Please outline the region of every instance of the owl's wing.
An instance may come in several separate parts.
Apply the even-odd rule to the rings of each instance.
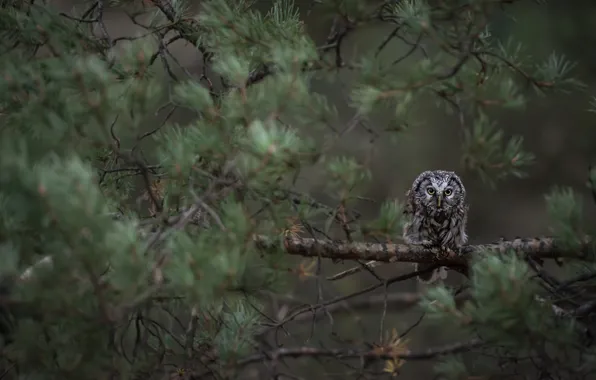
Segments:
[[[467,221],[467,217],[469,209],[469,205],[467,204],[465,204],[458,208],[458,211],[460,215],[462,218],[463,219]]]
[[[415,207],[414,198],[411,190],[406,191],[406,200],[403,212],[406,215],[413,215],[415,211]]]

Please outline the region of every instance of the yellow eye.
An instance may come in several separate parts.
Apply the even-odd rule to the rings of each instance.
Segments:
[[[444,191],[444,195],[446,196],[450,196],[452,193],[452,189],[447,189]]]
[[[428,194],[430,195],[434,195],[435,193],[435,189],[431,187],[429,187],[426,189]]]

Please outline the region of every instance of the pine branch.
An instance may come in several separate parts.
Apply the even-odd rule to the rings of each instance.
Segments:
[[[565,248],[564,244],[557,243],[554,238],[548,237],[520,238],[476,245],[467,245],[462,248],[459,255],[453,252],[449,253],[414,245],[386,243],[354,242],[339,240],[320,239],[297,237],[274,238],[261,235],[253,237],[257,248],[263,251],[277,251],[282,249],[289,254],[306,257],[320,257],[339,261],[344,260],[357,260],[379,262],[408,262],[429,263],[456,268],[467,268],[470,256],[486,253],[505,254],[512,251],[537,259],[571,258],[581,260],[590,260],[595,253],[592,240],[587,236],[578,248]],[[171,226],[179,221],[180,216],[176,215],[167,218],[164,222],[166,226]],[[145,227],[152,228],[153,219]]]
[[[358,358],[363,359],[367,358],[391,360],[394,359],[417,360],[427,360],[445,355],[465,352],[473,348],[477,348],[485,343],[478,339],[474,339],[467,342],[460,342],[440,347],[432,348],[418,352],[407,351],[403,354],[399,353],[391,352],[391,348],[380,347],[372,350],[342,349],[325,349],[309,347],[285,348],[281,348],[264,353],[252,355],[238,361],[237,365],[241,366],[256,362],[267,361],[275,361],[284,358],[317,357],[335,357],[339,359],[354,358]]]
[[[332,241],[324,239],[300,238],[288,238],[284,240],[283,245],[285,250],[288,254],[309,257],[320,257],[338,260],[371,260],[383,262],[409,262],[434,263],[446,266],[459,267],[467,267],[467,256],[491,252],[502,254],[512,251],[540,259],[565,257],[563,258],[586,259],[595,253],[591,241],[586,240],[579,250],[569,250],[559,246],[553,238],[544,237],[542,238],[518,238],[508,241],[501,241],[496,243],[464,246],[461,251],[461,255],[442,253],[420,246],[413,246],[402,244]],[[259,249],[268,250],[278,248],[280,243],[264,237],[257,237],[256,242]]]
[[[197,42],[197,38],[200,31],[200,27],[197,21],[192,18],[185,18],[182,20],[178,20],[174,6],[170,0],[150,0],[166,17],[172,24],[172,28],[180,33],[181,37],[194,46]]]
[[[319,359],[324,357],[331,358],[335,358],[339,360],[349,359],[396,360],[427,360],[460,353],[466,352],[487,344],[479,339],[473,339],[466,342],[459,342],[439,347],[431,348],[422,351],[414,352],[400,346],[396,347],[389,345],[375,347],[371,350],[349,349],[327,349],[311,347],[280,348],[248,356],[235,362],[235,370],[254,363],[265,362],[271,362],[275,365],[277,361],[289,358],[314,358]],[[212,371],[207,372],[197,373],[189,373],[188,379],[200,379]]]
[[[345,260],[364,260],[382,262],[406,262],[431,263],[443,266],[467,268],[469,256],[489,253],[504,254],[511,251],[537,259],[572,258],[578,260],[588,260],[595,253],[592,241],[586,239],[580,249],[567,249],[560,247],[553,238],[546,237],[538,238],[518,238],[508,241],[504,240],[496,243],[463,246],[460,254],[440,252],[420,246],[401,244],[338,241],[320,239],[293,237],[277,240],[265,236],[256,236],[254,240],[257,247],[264,252],[284,249],[288,254],[306,257],[317,257],[326,258],[338,261]],[[51,256],[45,256],[38,263],[26,269],[21,275],[21,279],[29,279],[36,267],[52,264]]]

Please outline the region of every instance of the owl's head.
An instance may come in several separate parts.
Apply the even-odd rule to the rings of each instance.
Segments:
[[[460,179],[454,172],[439,170],[433,171],[426,171],[420,174],[413,183],[412,191],[418,202],[429,211],[433,212],[443,212],[448,213],[455,207],[459,206],[465,202],[465,189]]]

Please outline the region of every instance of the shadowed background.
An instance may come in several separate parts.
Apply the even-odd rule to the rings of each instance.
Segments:
[[[373,175],[362,195],[373,200],[360,202],[356,207],[367,220],[378,215],[380,202],[395,197],[403,201],[405,192],[419,172],[430,169],[444,169],[457,171],[465,183],[470,205],[468,230],[471,243],[492,242],[499,238],[528,237],[549,234],[544,196],[554,185],[571,186],[583,197],[585,216],[593,221],[596,208],[585,185],[589,166],[596,158],[596,114],[588,112],[590,97],[596,93],[596,29],[592,26],[596,17],[596,3],[588,0],[576,0],[572,2],[552,2],[540,6],[528,1],[507,8],[510,16],[493,20],[491,30],[494,35],[505,38],[510,34],[525,46],[527,53],[538,62],[544,61],[553,50],[577,63],[572,75],[587,84],[586,91],[540,97],[528,92],[528,106],[522,110],[496,110],[489,114],[506,135],[517,134],[523,136],[525,149],[536,155],[536,162],[528,170],[526,179],[510,178],[498,183],[496,188],[489,187],[472,173],[464,171],[461,161],[461,127],[457,115],[447,115],[435,106],[432,98],[423,106],[419,104],[411,111],[418,124],[397,135],[394,142],[377,138],[371,150],[371,136],[364,128],[356,127],[340,141],[334,151],[354,155],[359,162],[367,164]],[[329,347],[338,344],[329,338],[331,331],[345,339],[352,338],[378,342],[382,305],[382,301],[368,310],[346,311],[339,308],[332,322],[324,315],[319,316],[314,331],[310,318],[295,323],[292,327],[299,337],[284,339],[288,345],[298,345],[311,335],[310,343],[325,342]],[[336,81],[315,80],[313,90],[326,94],[339,115],[338,126],[349,121],[355,113],[349,106],[351,72],[341,72]],[[391,29],[384,27],[368,27],[350,35],[344,43],[343,53],[346,61],[378,46]],[[307,15],[311,2],[298,1],[307,30],[318,45],[324,44],[333,21],[317,14],[316,9]],[[377,281],[369,274],[361,273],[324,286],[322,292],[325,299],[355,291]],[[423,321],[409,336],[411,349],[427,347],[454,338]],[[175,42],[169,49],[184,69],[198,77],[202,69],[202,59],[197,49],[183,42]],[[142,33],[142,29],[133,25],[127,17],[116,9],[107,9],[105,17],[107,29],[112,38]],[[326,179],[325,174],[316,167],[302,172],[298,188],[324,203],[331,200],[319,190]],[[389,310],[383,328],[402,332],[421,317],[420,309],[412,308],[401,313]],[[315,378],[344,378],[346,368],[338,363],[337,367],[317,365],[299,369],[300,375]],[[316,303],[318,288],[313,278],[298,283],[296,296],[302,301]],[[403,367],[401,378],[430,378],[432,372],[427,364],[409,363]],[[393,60],[405,53],[410,47],[394,38],[382,55],[382,59]],[[410,264],[386,264],[375,269],[380,276],[388,277],[413,270]],[[353,267],[354,263],[337,263],[325,262],[322,273],[328,275]],[[418,286],[413,280],[391,286],[390,292],[415,292]],[[370,123],[382,130],[392,115],[378,113],[372,116]],[[169,121],[184,123],[192,117],[177,110]],[[56,0],[55,5],[67,11],[78,1]],[[145,127],[150,130],[163,120],[164,115],[158,114]],[[413,56],[399,65],[414,65],[421,56]],[[258,1],[257,6],[265,11],[270,7],[271,1]],[[451,275],[448,283],[456,284],[461,280],[460,275]],[[184,71],[173,66],[176,72]]]

